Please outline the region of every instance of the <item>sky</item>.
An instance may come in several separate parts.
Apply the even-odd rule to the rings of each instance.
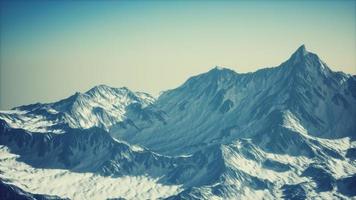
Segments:
[[[115,87],[127,87],[134,91],[144,91],[156,96],[162,91],[178,87],[191,76],[205,72],[216,66],[223,66],[241,73],[254,71],[261,68],[277,66],[284,61],[303,43],[309,51],[317,53],[333,70],[356,74],[356,1],[211,1],[161,1],[157,0],[147,1],[94,1],[1,1],[0,38],[0,109],[4,110],[21,105],[39,102],[51,102],[68,97],[77,91],[84,92],[96,85],[103,84]]]

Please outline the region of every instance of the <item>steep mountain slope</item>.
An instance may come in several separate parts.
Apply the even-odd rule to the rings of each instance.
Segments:
[[[311,158],[303,156],[291,156],[284,154],[274,154],[265,152],[258,147],[254,145],[248,140],[238,140],[228,145],[221,145],[216,151],[221,152],[221,156],[223,163],[222,172],[217,180],[212,184],[207,184],[203,186],[190,188],[184,190],[177,195],[173,196],[167,199],[271,199],[315,199],[319,198],[324,199],[345,199],[348,197],[355,196],[353,186],[356,180],[355,164],[351,161],[342,157],[336,158],[325,155],[320,151],[315,157]],[[339,140],[332,141],[329,144],[348,148],[347,141]],[[314,150],[318,150],[317,146]]]
[[[239,74],[229,69],[215,68],[204,74],[193,77],[188,80],[181,86],[176,89],[165,92],[158,99],[154,105],[165,113],[164,117],[165,123],[153,123],[148,127],[138,127],[137,132],[121,130],[113,135],[133,143],[143,145],[165,154],[177,155],[183,153],[191,153],[210,143],[223,143],[232,141],[238,138],[250,138],[266,150],[272,150],[276,145],[281,147],[277,153],[286,153],[282,146],[289,144],[296,136],[285,132],[282,127],[286,118],[292,118],[300,124],[308,135],[332,139],[336,138],[349,137],[354,140],[356,136],[356,108],[356,77],[339,72],[333,72],[321,61],[317,55],[306,51],[303,45],[289,59],[278,67],[263,69],[253,73]],[[300,149],[303,146],[295,146]]]

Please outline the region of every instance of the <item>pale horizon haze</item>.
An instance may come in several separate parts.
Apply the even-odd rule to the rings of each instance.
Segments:
[[[190,77],[207,71],[216,66],[227,67],[239,73],[251,72],[262,68],[277,66],[289,58],[298,47],[305,43],[307,50],[318,54],[323,61],[333,70],[356,75],[356,1],[343,1],[128,1],[22,1],[14,2],[1,0],[0,43],[0,109],[5,110],[16,106],[40,102],[44,103],[56,101],[68,97],[77,91],[84,92],[96,85],[103,84],[115,87],[127,87],[134,91],[141,91],[156,96],[162,91],[177,87]]]

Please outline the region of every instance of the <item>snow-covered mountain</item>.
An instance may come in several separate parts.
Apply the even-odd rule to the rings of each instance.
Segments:
[[[17,107],[9,111],[0,113],[0,118],[4,119],[9,125],[15,128],[21,128],[29,131],[63,133],[68,126],[74,128],[85,128],[100,127],[106,130],[113,125],[128,119],[126,118],[126,110],[129,105],[138,107],[142,109],[153,103],[155,99],[146,93],[138,92],[133,92],[126,88],[114,88],[104,85],[100,85],[95,87],[84,93],[80,93],[78,92],[67,98],[54,103],[43,104],[39,103]]]
[[[308,135],[332,139],[347,137],[356,138],[356,77],[339,72],[334,72],[315,54],[308,52],[303,45],[285,62],[278,67],[262,69],[253,73],[239,74],[229,69],[215,68],[206,73],[188,79],[182,86],[164,93],[155,101],[155,106],[161,109],[164,113],[165,124],[156,123],[147,128],[139,126],[135,133],[119,130],[119,137],[130,142],[140,144],[162,153],[174,155],[184,153],[192,153],[203,146],[218,142],[222,143],[229,142],[237,138],[250,138],[267,151],[282,153],[288,153],[285,144],[290,144],[292,137],[297,138],[293,135],[286,137],[287,132],[286,123],[292,120]],[[288,152],[297,154],[301,151]]]
[[[38,198],[100,199],[111,198],[142,199],[326,199],[347,199],[356,197],[356,102],[356,76],[333,71],[315,54],[307,51],[303,45],[286,61],[279,66],[242,74],[223,68],[215,68],[206,73],[192,77],[179,87],[165,92],[156,100],[147,94],[131,91],[126,88],[116,88],[100,85],[83,94],[79,93],[55,103],[21,106],[9,111],[0,112],[0,189],[11,195],[22,194],[38,199],[35,194],[44,194]]]

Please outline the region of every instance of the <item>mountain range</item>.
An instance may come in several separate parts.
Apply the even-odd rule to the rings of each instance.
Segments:
[[[144,92],[134,92],[125,87],[115,88],[104,85],[96,86],[84,93],[77,93],[65,99],[51,103],[38,103],[16,107],[8,111],[0,111],[0,199],[189,199],[351,199],[356,197],[356,76],[333,71],[315,54],[308,51],[302,44],[289,59],[278,66],[247,73],[239,73],[226,68],[216,67],[207,72],[190,78],[179,87],[163,92],[157,99]]]

